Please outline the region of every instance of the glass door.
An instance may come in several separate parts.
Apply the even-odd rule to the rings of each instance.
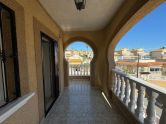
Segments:
[[[42,54],[43,70],[43,83],[44,97],[45,109],[45,113],[47,114],[49,110],[52,106],[54,102],[59,95],[59,86],[57,89],[57,84],[59,81],[57,83],[56,77],[56,71],[58,67],[59,66],[55,63],[58,62],[57,58],[58,57],[54,56],[59,54],[57,53],[54,46],[56,42],[52,40],[52,39],[47,36],[43,34],[42,35]]]

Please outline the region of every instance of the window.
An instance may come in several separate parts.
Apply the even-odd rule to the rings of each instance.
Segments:
[[[151,73],[153,70],[154,72],[154,68],[150,68]]]
[[[161,69],[159,68],[150,68],[150,71],[157,72],[161,71]]]
[[[18,60],[17,53],[16,35],[15,28],[15,21],[14,12],[2,4],[0,2],[0,107],[12,101],[18,97],[20,96],[19,81]]]

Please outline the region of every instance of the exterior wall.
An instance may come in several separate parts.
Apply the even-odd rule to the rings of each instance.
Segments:
[[[37,96],[35,95],[32,99],[21,108],[10,117],[1,124],[39,124],[38,114],[37,105]]]
[[[0,0],[0,2],[1,2],[10,8],[15,11],[16,21],[16,26],[17,40],[18,48],[19,64],[20,78],[21,92],[21,96],[25,95],[26,94],[31,91],[35,92],[37,94],[36,95],[32,97],[32,99],[16,112],[6,120],[2,123],[5,124],[39,124],[39,123],[42,119],[44,117],[44,113],[42,108],[43,106],[43,98],[42,100],[43,95],[43,91],[38,89],[42,89],[42,82],[39,77],[38,70],[39,65],[37,65],[38,58],[36,58],[36,48],[35,44],[40,36],[35,32],[38,31],[43,30],[44,32],[57,40],[59,44],[59,58],[60,62],[59,66],[60,74],[60,89],[62,93],[64,85],[63,82],[63,47],[61,34],[61,30],[45,11],[38,2],[37,0]],[[36,20],[41,20],[39,21],[34,21]]]
[[[150,53],[152,57],[152,58],[157,59],[166,59],[166,49],[160,52],[153,52],[153,51]]]
[[[63,90],[64,85],[63,82],[63,77],[62,79],[63,73],[63,65],[62,67],[63,62],[62,58],[63,54],[62,50],[63,50],[61,47],[62,43],[61,39],[57,38],[55,34],[52,32],[51,32],[49,28],[48,28],[35,18],[33,19],[34,27],[34,40],[35,44],[34,42],[35,54],[36,67],[37,81],[37,91],[39,98],[38,96],[38,101],[39,115],[40,121],[44,116],[44,102],[43,85],[43,81],[42,64],[42,53],[41,48],[42,50],[41,45],[41,32],[45,33],[46,34],[50,37],[57,41],[59,40],[59,60],[60,76],[60,92],[64,91]]]
[[[153,58],[158,59],[162,59],[162,55],[161,52],[151,52],[152,59]]]
[[[166,64],[164,64],[162,68],[163,68],[162,71],[162,75],[166,76]]]

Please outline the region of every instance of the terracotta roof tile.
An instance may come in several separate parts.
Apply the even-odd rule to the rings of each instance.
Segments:
[[[141,62],[140,61],[139,66],[145,67],[157,65],[165,65],[166,63],[166,62]],[[138,62],[133,62],[123,61],[117,61],[116,64],[125,65],[135,65],[136,67],[137,63]]]

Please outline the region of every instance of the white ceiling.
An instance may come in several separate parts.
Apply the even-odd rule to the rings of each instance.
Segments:
[[[111,18],[117,10],[124,0],[87,0],[85,9],[81,11],[78,11],[75,6],[74,0],[38,0],[47,11],[50,15],[64,31],[94,31],[103,29],[109,22]]]

